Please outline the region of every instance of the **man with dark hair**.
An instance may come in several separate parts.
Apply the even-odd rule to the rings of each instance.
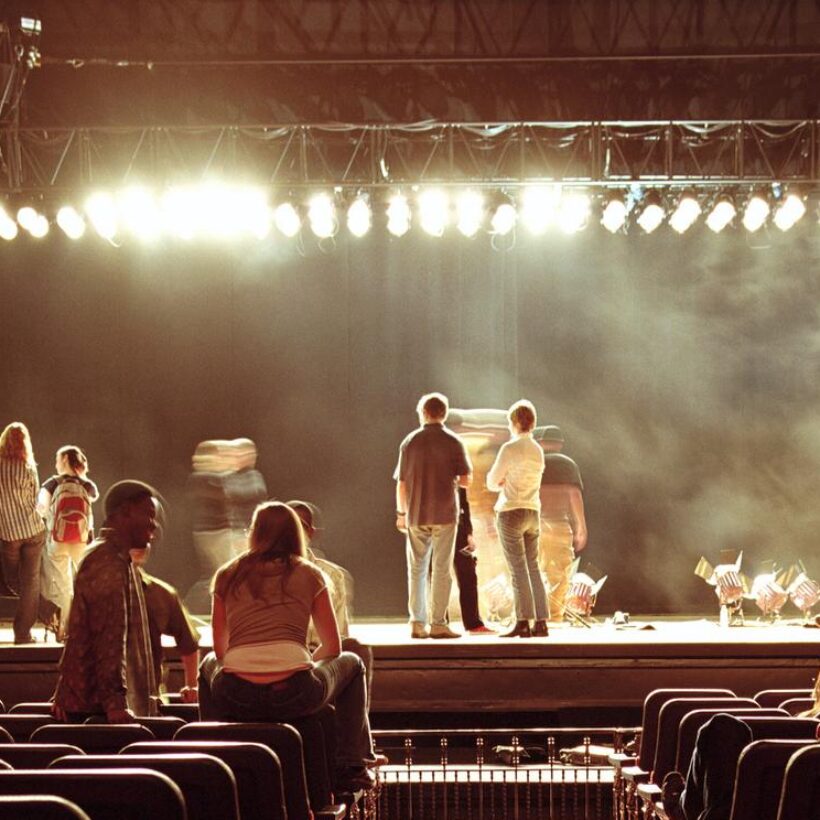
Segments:
[[[472,469],[465,447],[459,438],[444,426],[448,411],[447,398],[441,394],[433,393],[422,397],[417,406],[421,426],[405,438],[400,447],[398,463],[394,475],[396,480],[397,528],[406,534],[409,598],[408,605],[411,622],[411,638],[455,638],[461,636],[448,627],[447,612],[452,581],[451,577],[458,511],[457,486],[468,487]],[[431,560],[432,564],[430,627],[428,632],[427,582]]]
[[[141,582],[130,556],[130,550],[148,548],[157,529],[158,493],[147,484],[130,480],[118,482],[110,488],[104,499],[105,521],[99,537],[86,554],[77,573],[74,597],[69,619],[69,633],[60,665],[60,673],[54,697],[54,715],[61,719],[80,723],[90,716],[104,715],[109,723],[129,722],[137,715],[154,714],[156,703],[156,684],[150,640],[148,616]]]

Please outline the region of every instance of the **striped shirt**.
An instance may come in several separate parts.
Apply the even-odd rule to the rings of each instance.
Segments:
[[[45,530],[44,521],[36,511],[36,503],[39,481],[36,467],[23,460],[0,458],[0,541],[16,541],[31,538]]]

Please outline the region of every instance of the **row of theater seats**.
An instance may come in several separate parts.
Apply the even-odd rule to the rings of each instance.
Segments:
[[[184,704],[163,705],[161,717],[140,718],[138,723],[117,725],[89,722],[83,725],[68,725],[53,720],[45,703],[18,704],[0,716],[0,818],[53,818],[87,816],[93,820],[212,820],[261,820],[336,820],[358,812],[374,796],[362,793],[338,795],[331,790],[333,719],[332,708],[291,725],[199,722],[197,706]],[[31,803],[37,810],[21,807],[31,795],[52,796],[52,801]]]
[[[820,721],[796,716],[814,705],[810,690],[766,690],[750,698],[740,698],[728,689],[660,689],[649,693],[644,702],[638,755],[618,754],[609,757],[615,769],[614,801],[617,820],[667,819],[661,800],[661,787],[665,776],[674,770],[686,775],[700,729],[717,714],[730,714],[750,726],[753,742],[744,749],[737,766],[731,820],[820,820]]]

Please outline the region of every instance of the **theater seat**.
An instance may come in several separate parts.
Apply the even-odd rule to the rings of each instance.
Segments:
[[[768,739],[815,739],[818,728],[820,724],[817,720],[808,718],[787,717],[781,718],[771,718],[750,716],[742,718],[752,731],[753,740]]]
[[[61,743],[77,746],[88,754],[115,754],[125,746],[138,741],[156,739],[150,730],[138,724],[69,724],[55,723],[38,728],[31,736],[31,742],[40,743]]]
[[[0,714],[0,727],[6,730],[15,742],[27,742],[32,734],[39,728],[52,724],[56,724],[56,719],[50,716],[46,715],[12,714]]]
[[[0,820],[90,820],[89,815],[73,802],[57,796],[28,794],[16,796],[0,796]]]
[[[35,769],[46,768],[55,759],[68,755],[79,755],[83,754],[82,750],[75,746],[63,744],[15,743],[2,743],[0,747],[0,759],[10,764],[13,769]]]
[[[14,714],[45,715],[52,716],[51,711],[53,704],[46,702],[22,702],[14,705],[8,710],[8,714]]]
[[[157,740],[172,740],[176,732],[181,726],[185,725],[185,721],[175,717],[169,716],[163,716],[147,717],[141,716],[134,719],[137,724],[148,729]],[[95,716],[88,718],[85,722],[86,725],[108,725],[104,716]]]
[[[806,712],[814,708],[815,702],[813,698],[794,698],[785,701],[781,704],[780,708],[788,713],[789,715],[796,716],[801,713]]]
[[[762,707],[779,707],[784,701],[795,698],[811,697],[812,693],[812,689],[772,689],[768,690],[762,690],[753,696],[754,700]]]
[[[780,798],[777,820],[816,820],[820,806],[820,745],[816,743],[805,747],[794,753],[787,765]]]
[[[191,703],[174,702],[172,703],[159,703],[159,711],[161,716],[170,716],[179,718],[185,722],[199,721],[199,708],[197,704]]]
[[[170,778],[156,771],[135,768],[128,769],[56,770],[52,769],[0,771],[0,795],[52,794],[73,802],[95,820],[186,820],[185,804],[181,791]]]

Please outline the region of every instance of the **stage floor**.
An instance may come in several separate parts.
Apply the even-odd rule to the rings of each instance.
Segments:
[[[469,636],[447,640],[411,640],[407,623],[397,619],[361,619],[350,628],[353,636],[372,647],[374,658],[372,711],[390,713],[464,713],[557,712],[565,710],[609,710],[639,707],[648,691],[661,687],[726,687],[745,697],[767,688],[811,688],[820,666],[820,629],[793,620],[766,625],[750,618],[744,627],[719,627],[716,617],[633,617],[629,625],[618,627],[601,622],[589,628],[566,625],[551,626],[548,639],[502,639],[495,635]],[[44,700],[53,690],[61,646],[53,642],[14,646],[8,623],[0,625],[0,697],[7,705],[21,700]],[[173,646],[167,646],[172,676],[179,676],[181,667]],[[210,628],[202,626],[202,647],[210,647]]]

